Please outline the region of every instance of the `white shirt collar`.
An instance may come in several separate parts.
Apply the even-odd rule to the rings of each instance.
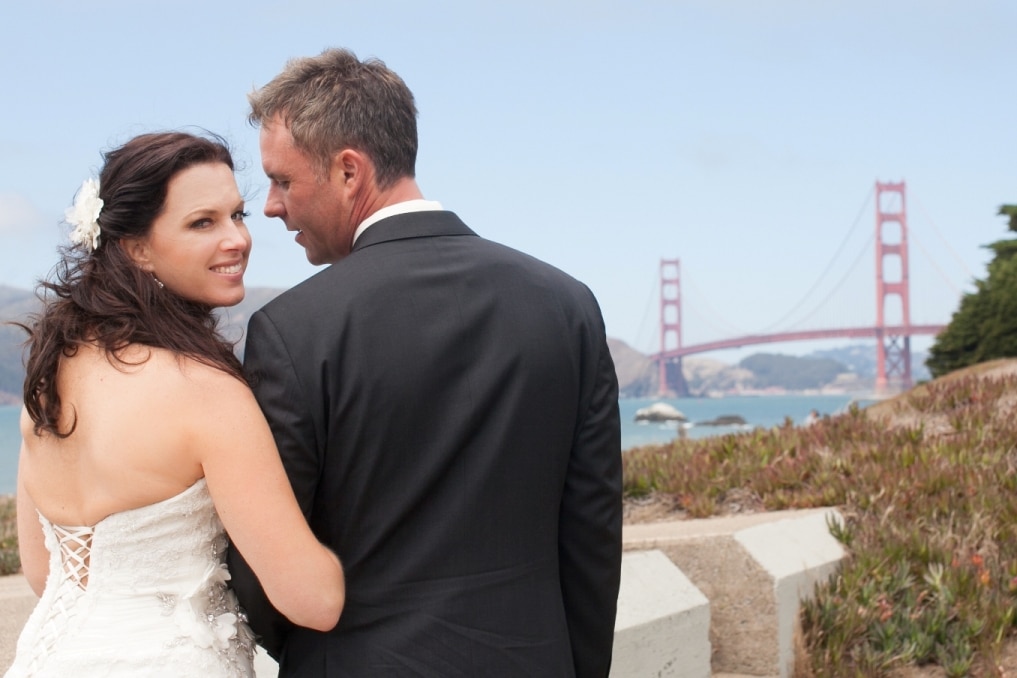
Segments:
[[[440,202],[421,199],[414,199],[389,205],[378,210],[365,219],[356,229],[353,239],[353,244],[366,229],[375,223],[385,218],[399,214],[427,211],[439,211],[443,209]]]

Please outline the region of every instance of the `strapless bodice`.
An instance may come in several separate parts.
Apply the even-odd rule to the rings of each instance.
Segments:
[[[226,586],[229,575],[224,563],[227,540],[203,478],[181,493],[163,501],[110,515],[91,527],[72,527],[55,524],[40,515],[51,563],[45,591],[19,638],[17,655],[7,677],[73,675],[77,678],[96,676],[161,675],[252,676],[253,641],[233,594]]]

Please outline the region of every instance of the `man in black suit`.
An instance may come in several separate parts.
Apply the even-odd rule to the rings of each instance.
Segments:
[[[282,219],[312,263],[332,265],[263,307],[250,321],[245,361],[257,398],[267,416],[296,495],[315,534],[339,555],[346,572],[347,603],[337,628],[326,634],[288,625],[273,612],[238,555],[232,558],[235,588],[266,648],[280,660],[280,676],[465,676],[607,676],[610,665],[621,559],[621,462],[617,383],[598,304],[587,287],[545,263],[477,236],[456,215],[423,198],[414,179],[417,144],[415,103],[405,83],[379,60],[360,61],[347,50],[328,50],[317,57],[293,60],[272,82],[251,95],[251,123],[261,126],[262,165],[271,182],[264,214]]]

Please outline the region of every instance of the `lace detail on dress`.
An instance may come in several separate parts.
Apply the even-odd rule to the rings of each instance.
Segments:
[[[203,648],[213,649],[223,662],[230,676],[247,676],[241,668],[252,663],[255,649],[254,637],[246,623],[246,617],[241,611],[235,593],[225,585],[231,577],[224,562],[210,567],[195,590],[184,596],[162,593],[156,594],[163,608],[163,614],[172,617],[182,636],[177,642],[182,644],[190,641]]]
[[[254,639],[233,592],[227,586],[230,576],[224,562],[227,540],[203,479],[185,491],[162,502],[110,515],[91,528],[66,527],[52,524],[40,514],[50,560],[46,589],[20,636],[15,660],[5,677],[52,676],[83,678],[131,678],[141,675],[152,677],[248,678],[253,675]]]
[[[253,660],[256,643],[235,594],[227,585],[231,577],[225,561],[228,542],[217,516],[213,514],[218,529],[206,545],[210,563],[194,588],[182,595],[164,592],[155,593],[165,614],[171,617],[182,635],[174,644],[192,643],[202,648],[213,650],[222,664],[227,676],[241,678],[248,676]]]

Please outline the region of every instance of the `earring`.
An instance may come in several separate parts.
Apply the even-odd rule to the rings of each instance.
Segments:
[[[152,278],[158,287],[159,289],[163,289],[165,287],[163,282],[162,282],[155,276],[154,272],[152,273],[151,274]]]

